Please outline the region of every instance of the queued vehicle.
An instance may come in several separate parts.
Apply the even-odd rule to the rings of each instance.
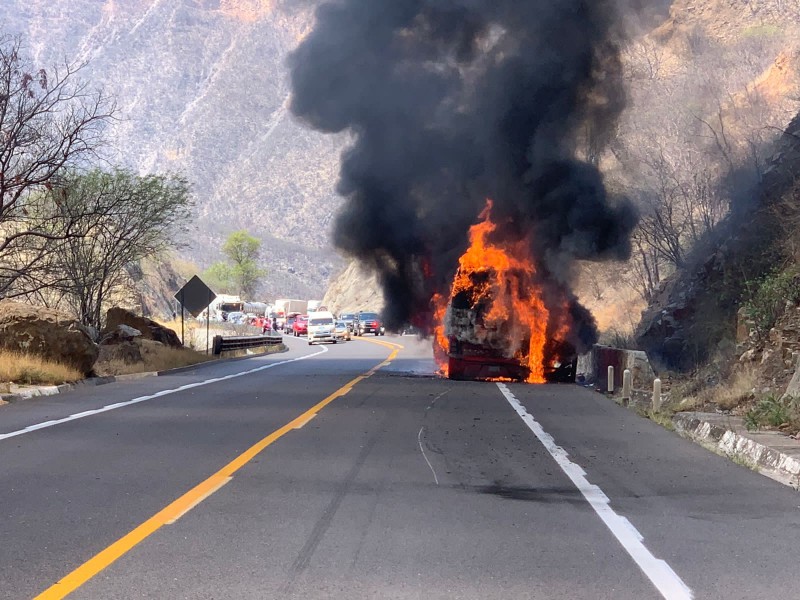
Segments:
[[[339,320],[345,323],[349,330],[351,334],[355,334],[357,330],[358,326],[358,315],[354,313],[343,313],[339,315]]]
[[[346,322],[340,320],[335,322],[334,330],[334,334],[337,339],[342,340],[351,340],[351,332],[349,327]]]
[[[292,315],[287,317],[282,330],[284,334],[289,334],[293,333],[293,326],[297,315]]]
[[[308,334],[307,332],[308,345],[321,342],[329,342],[336,344],[338,340],[335,334],[335,321],[332,313],[325,311],[317,311],[310,316],[308,323]]]
[[[358,335],[364,335],[367,333],[372,333],[376,336],[381,335],[385,335],[385,330],[377,313],[369,312],[360,312],[358,315],[358,323],[357,327]]]
[[[298,315],[295,319],[292,328],[293,333],[295,337],[299,337],[302,335],[307,335],[308,331],[308,315]]]
[[[228,314],[223,313],[223,319],[230,323],[235,324],[244,324],[248,323],[247,317],[244,312],[238,311],[227,313]]]

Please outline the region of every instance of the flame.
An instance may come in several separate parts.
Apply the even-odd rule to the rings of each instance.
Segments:
[[[461,257],[449,295],[435,294],[431,302],[434,314],[434,353],[443,375],[447,376],[451,337],[462,335],[468,343],[498,351],[506,358],[515,360],[528,369],[527,383],[545,383],[545,359],[549,327],[551,340],[562,340],[568,333],[570,324],[565,310],[557,310],[553,318],[544,301],[542,285],[537,281],[536,262],[531,255],[529,239],[499,241],[491,238],[497,230],[497,224],[491,220],[492,201],[488,200],[480,216],[480,221],[471,227],[469,233],[470,245]],[[452,326],[453,316],[449,313],[455,299],[468,305],[467,311],[461,312],[476,320],[462,327]]]
[[[444,325],[449,299],[441,294],[434,294],[432,301],[431,301],[434,313],[434,336],[433,340],[434,352],[434,357],[439,367],[439,371],[442,376],[447,377],[449,373],[449,363],[448,359],[449,347],[449,341],[445,333],[445,329]]]

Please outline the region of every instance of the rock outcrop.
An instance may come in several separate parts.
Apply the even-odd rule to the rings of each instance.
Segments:
[[[0,304],[0,347],[9,350],[32,354],[73,367],[86,375],[91,374],[99,353],[98,348],[87,329],[77,321],[55,310],[7,300],[2,300]]]
[[[357,261],[352,260],[344,271],[334,278],[324,296],[322,304],[326,306],[333,312],[337,314],[341,312],[376,311],[380,312],[384,305],[383,293],[375,274],[365,270]]]
[[[772,271],[781,258],[773,252],[780,230],[776,220],[781,218],[775,204],[793,191],[800,166],[800,113],[786,129],[751,201],[735,204],[728,218],[721,224],[715,237],[699,244],[689,261],[689,265],[666,280],[644,313],[636,332],[637,342],[656,364],[669,369],[688,371],[707,360],[724,346],[730,347],[736,338],[737,314],[741,293],[748,281],[755,281],[765,273]]]
[[[106,325],[104,330],[104,334],[111,334],[116,331],[120,331],[120,326],[124,325],[139,331],[143,339],[156,341],[170,347],[181,348],[182,344],[176,333],[172,330],[163,326],[148,318],[141,317],[126,309],[118,307],[113,307],[107,312]]]

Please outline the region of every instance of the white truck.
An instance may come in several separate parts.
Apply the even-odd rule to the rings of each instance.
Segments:
[[[232,312],[243,312],[245,304],[239,296],[220,294],[212,301],[207,310],[211,316],[211,320],[221,321],[227,318],[227,315]]]
[[[275,312],[277,321],[278,329],[282,329],[288,316],[291,314],[307,314],[308,306],[308,302],[303,300],[289,299],[278,299],[275,303]]]

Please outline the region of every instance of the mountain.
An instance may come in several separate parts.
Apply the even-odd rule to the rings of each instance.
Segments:
[[[110,146],[102,153],[112,161],[146,172],[181,171],[192,183],[197,202],[195,226],[187,256],[202,268],[219,258],[221,245],[229,232],[244,228],[264,241],[262,256],[268,273],[263,290],[264,297],[321,297],[331,273],[343,266],[340,257],[331,251],[329,237],[334,215],[341,201],[334,192],[339,154],[345,141],[340,137],[318,135],[294,121],[288,112],[289,87],[285,59],[312,24],[314,3],[302,0],[3,0],[0,4],[1,33],[19,36],[36,66],[51,69],[65,61],[87,63],[79,76],[93,86],[102,87],[117,98],[117,119],[108,130]]]

